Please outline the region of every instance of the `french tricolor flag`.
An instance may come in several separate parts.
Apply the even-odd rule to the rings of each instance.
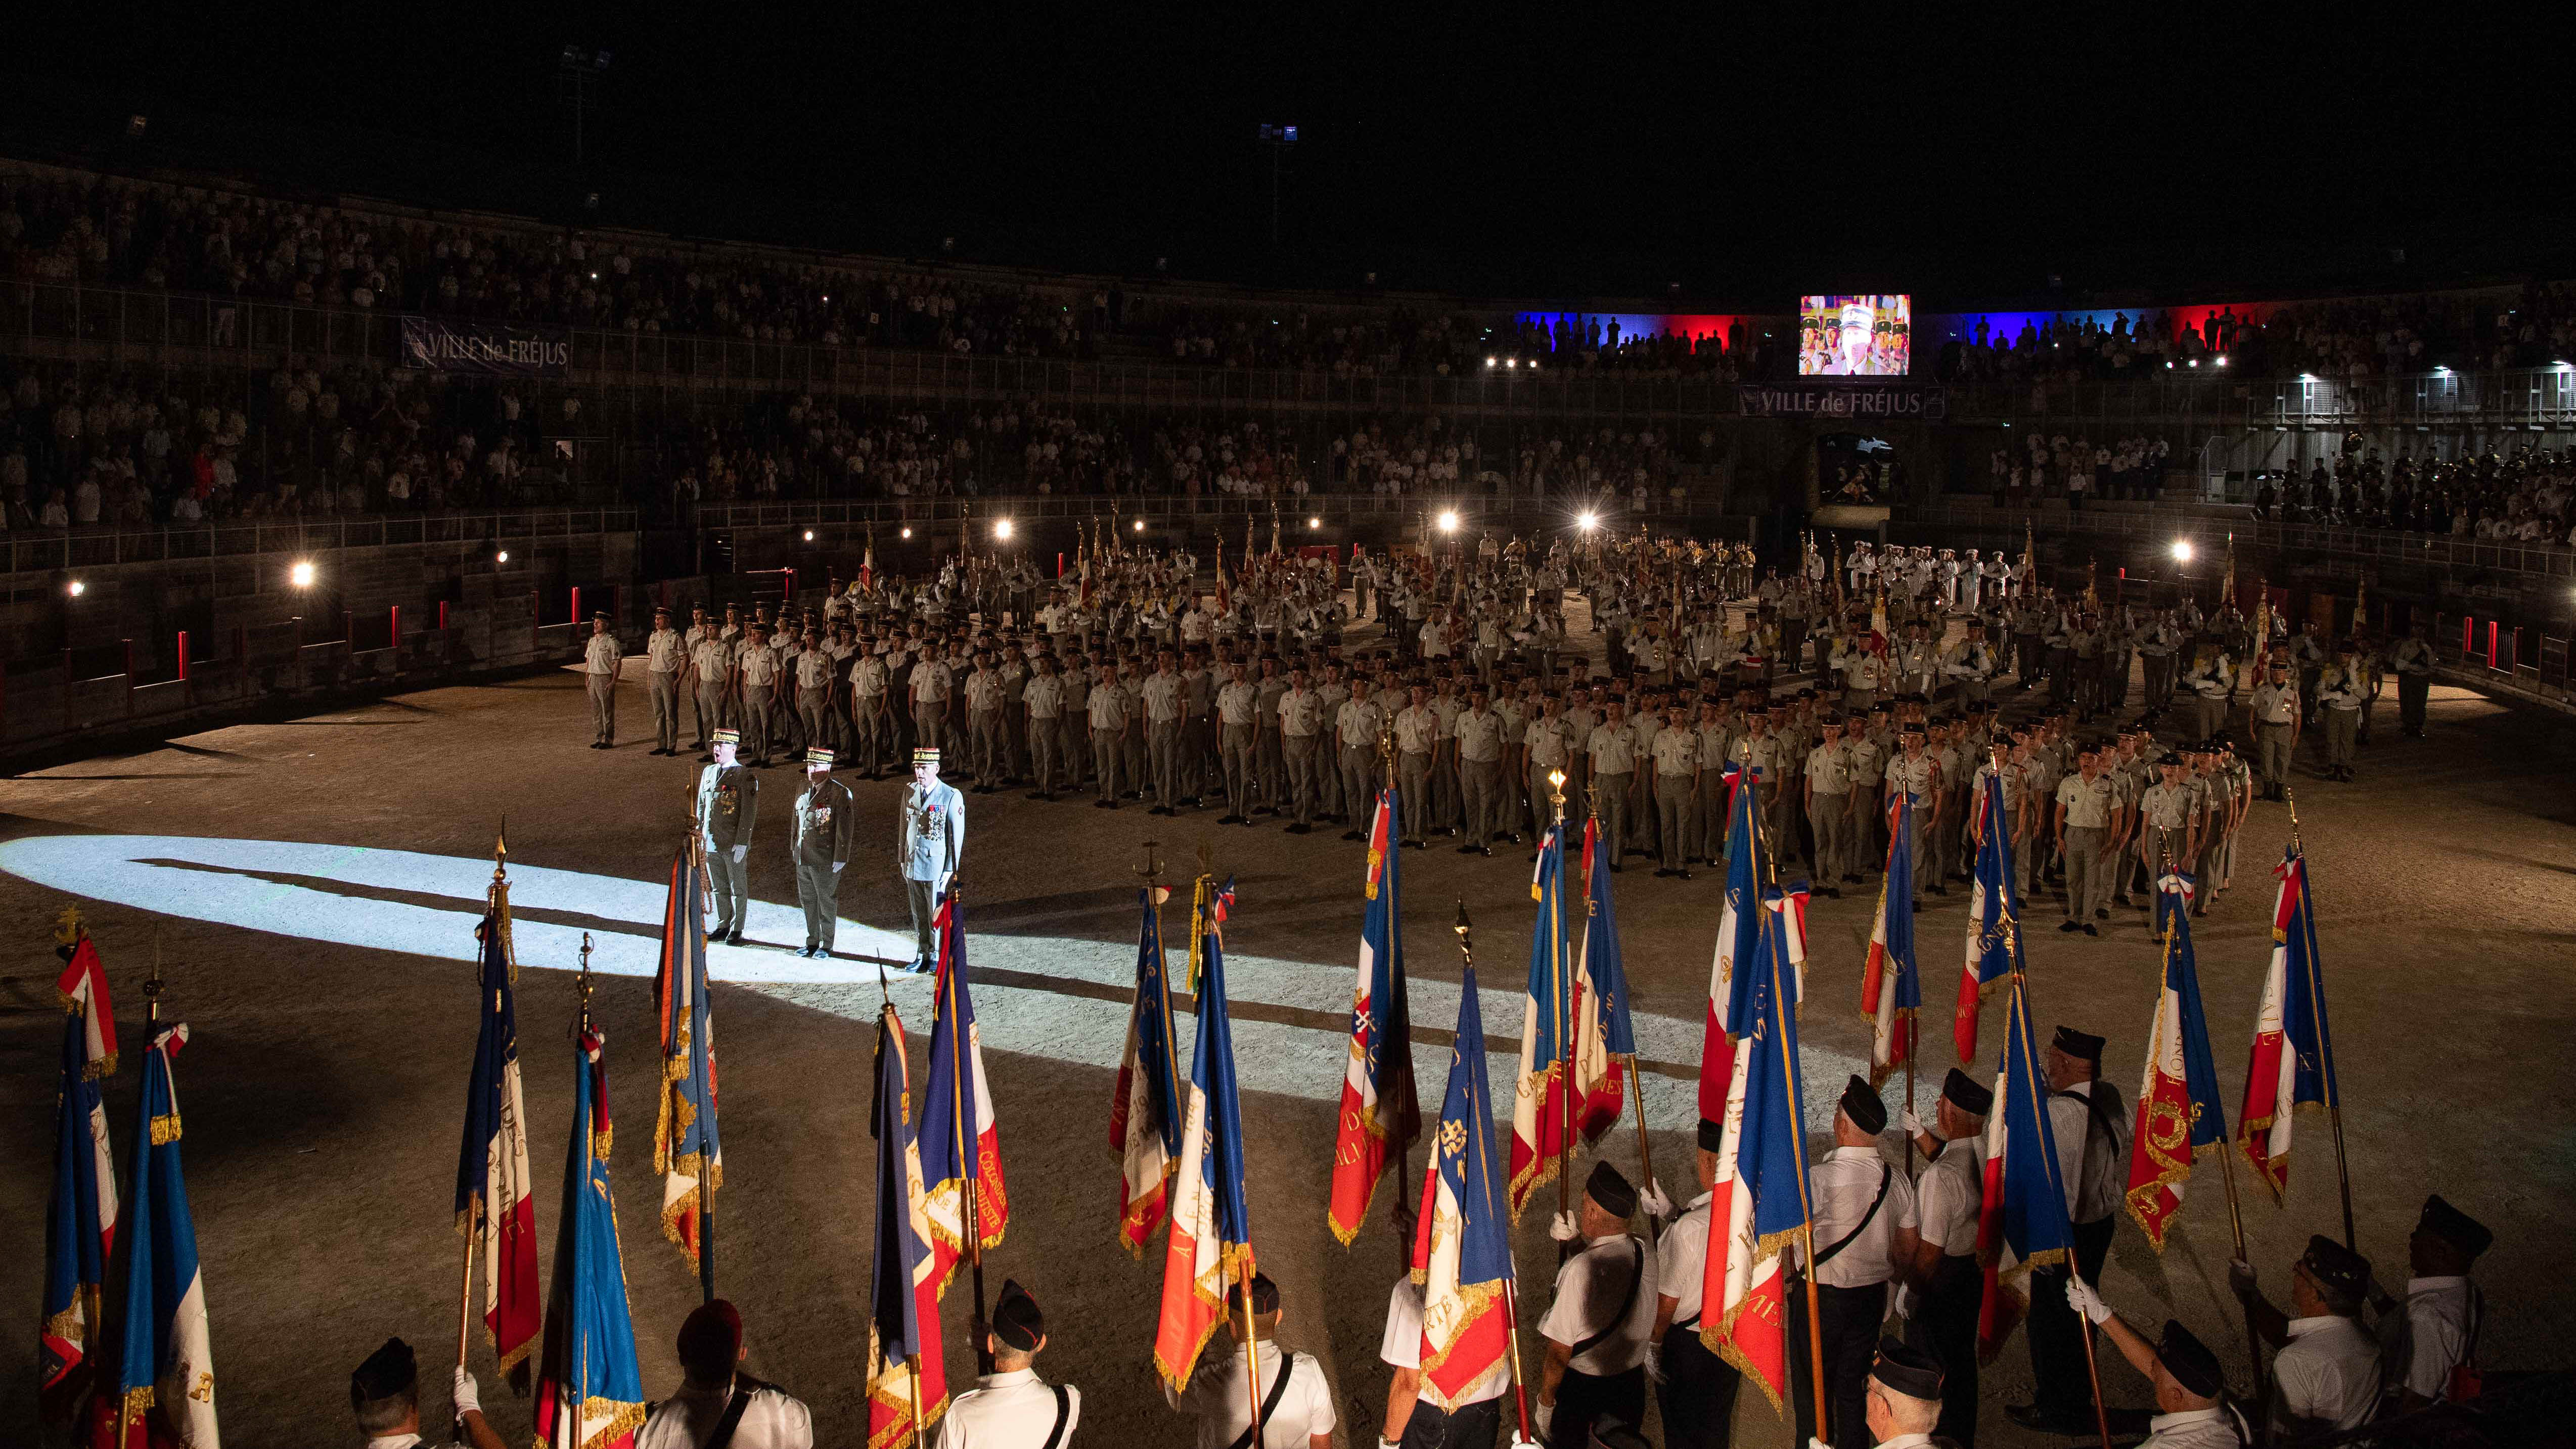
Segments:
[[[40,1321],[39,1382],[50,1413],[68,1407],[62,1400],[78,1392],[82,1380],[72,1372],[85,1360],[101,1327],[101,1297],[117,1228],[115,1178],[100,1080],[115,1064],[115,1039],[103,968],[88,937],[81,935],[57,986],[67,1013],[62,1044],[53,1189],[48,1208],[46,1269]]]
[[[1419,1108],[1412,1068],[1409,1011],[1406,997],[1401,934],[1397,802],[1394,790],[1381,790],[1370,830],[1365,914],[1352,1009],[1353,1032],[1348,1049],[1328,1207],[1328,1225],[1345,1247],[1356,1238],[1388,1160],[1402,1158],[1419,1132]]]
[[[2258,1175],[2278,1199],[2286,1188],[2296,1107],[2329,1107],[2338,1097],[2327,1011],[2304,857],[2294,844],[2275,873],[2281,882],[2276,900],[2273,946],[2258,1017],[2238,1131],[2238,1143]]]
[[[1872,1021],[1874,1033],[1870,1077],[1875,1085],[1913,1061],[1917,1035],[1915,1010],[1920,1004],[1920,986],[1915,947],[1912,866],[1914,824],[1911,794],[1898,790],[1889,800],[1890,846],[1866,960],[1862,996],[1862,1013]]]
[[[1164,887],[1141,888],[1138,968],[1128,1036],[1113,1095],[1109,1147],[1121,1164],[1120,1236],[1131,1254],[1141,1260],[1144,1247],[1164,1218],[1169,1184],[1179,1153],[1180,1108],[1169,988],[1156,908],[1169,893]]]
[[[144,1064],[144,1093],[137,1127],[128,1274],[114,1442],[121,1449],[145,1449],[154,1440],[152,1416],[158,1386],[165,1383],[183,1395],[180,1403],[159,1405],[166,1420],[187,1426],[186,1443],[214,1447],[219,1441],[205,1291],[180,1158],[181,1121],[170,1063],[189,1035],[184,1023],[162,1031],[153,1042]]]
[[[998,1138],[998,1122],[985,1072],[969,987],[963,907],[952,892],[941,904],[936,920],[940,943],[926,1086],[918,1110],[921,1166],[928,1186],[926,1209],[932,1232],[933,1280],[942,1294],[958,1262],[967,1255],[966,1200],[972,1190],[977,1245],[986,1251],[1002,1243],[1010,1215]]]
[[[480,1027],[469,1088],[455,1200],[460,1231],[475,1234],[483,1263],[486,1327],[504,1375],[524,1393],[541,1318],[532,1172],[515,1035],[512,964],[508,957],[506,896],[497,884],[493,904],[477,931],[482,940]]]

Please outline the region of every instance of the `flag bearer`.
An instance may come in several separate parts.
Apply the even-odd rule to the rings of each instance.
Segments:
[[[1559,1268],[1553,1303],[1537,1327],[1548,1346],[1532,1420],[1544,1443],[1562,1449],[1585,1449],[1594,1424],[1608,1420],[1634,1425],[1644,1421],[1646,1380],[1645,1365],[1659,1302],[1653,1247],[1627,1230],[1638,1203],[1637,1191],[1613,1165],[1598,1161],[1586,1183],[1577,1229],[1585,1246]]]
[[[956,1397],[933,1439],[934,1449],[1068,1449],[1080,1416],[1080,1392],[1069,1385],[1049,1384],[1037,1376],[1032,1363],[1047,1341],[1045,1319],[1036,1301],[1015,1280],[1005,1280],[987,1337],[993,1370],[979,1377],[975,1388]]]

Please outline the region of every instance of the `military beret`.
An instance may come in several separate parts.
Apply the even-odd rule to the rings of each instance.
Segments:
[[[741,1320],[737,1309],[726,1299],[714,1299],[702,1304],[688,1315],[678,1333],[676,1343],[677,1355],[684,1366],[729,1374],[739,1359],[742,1335]]]
[[[2105,1043],[2104,1038],[2061,1025],[2055,1031],[2051,1045],[2070,1056],[2091,1062],[2098,1066]]]
[[[2492,1245],[2493,1235],[2491,1231],[2450,1204],[2436,1193],[2425,1200],[2416,1231],[2429,1233],[2457,1247],[2474,1259]]]
[[[2226,1387],[2218,1356],[2177,1320],[2168,1319],[2156,1351],[2158,1361],[2172,1379],[2186,1391],[2204,1399],[2216,1399]]]
[[[1006,1278],[993,1314],[992,1327],[995,1337],[1008,1346],[1022,1352],[1034,1351],[1046,1331],[1043,1314],[1036,1300],[1014,1280]]]
[[[400,1337],[390,1337],[351,1373],[350,1396],[353,1409],[376,1401],[398,1397],[415,1389],[417,1380],[416,1359],[413,1349]]]
[[[1887,1122],[1886,1107],[1878,1092],[1863,1078],[1855,1074],[1850,1076],[1839,1104],[1842,1112],[1864,1131],[1873,1134],[1883,1131]]]
[[[1597,1161],[1585,1184],[1585,1195],[1605,1210],[1623,1219],[1633,1214],[1638,1202],[1636,1190],[1618,1169],[1607,1161]]]
[[[1724,1128],[1722,1122],[1701,1117],[1698,1122],[1696,1132],[1697,1146],[1702,1150],[1713,1152],[1722,1150]]]
[[[1280,1292],[1275,1282],[1264,1273],[1255,1273],[1250,1286],[1249,1295],[1255,1315],[1266,1315],[1278,1312],[1280,1308]]]
[[[1937,1401],[1941,1398],[1944,1376],[1940,1361],[1928,1351],[1906,1343],[1894,1337],[1882,1337],[1870,1376],[1893,1393],[1913,1399]]]
[[[1943,1084],[1942,1097],[1964,1112],[1978,1116],[1990,1114],[1993,1101],[1993,1092],[1957,1067],[1951,1067]]]
[[[2307,1252],[2300,1260],[2300,1266],[2321,1285],[2357,1298],[2367,1289],[2371,1274],[2368,1260],[2336,1240],[2322,1235],[2313,1235]]]

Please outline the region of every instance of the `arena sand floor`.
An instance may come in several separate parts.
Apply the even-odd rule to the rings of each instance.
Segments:
[[[672,1339],[698,1285],[655,1226],[649,984],[662,886],[696,763],[648,757],[640,690],[628,692],[617,751],[591,752],[579,679],[568,672],[420,693],[308,718],[239,726],[0,780],[0,913],[12,936],[0,1022],[13,1161],[0,1195],[19,1248],[0,1263],[0,1299],[35,1315],[59,1033],[49,926],[65,904],[82,907],[108,964],[128,1048],[143,1045],[141,981],[158,951],[167,963],[166,1015],[194,1030],[177,1075],[227,1438],[244,1445],[346,1438],[346,1373],[389,1333],[421,1349],[427,1418],[442,1423],[459,1259],[451,1209],[462,1091],[475,1031],[471,925],[506,814],[524,969],[517,1000],[542,1242],[551,1244],[569,1102],[577,931],[595,933],[618,1127],[613,1173],[646,1390],[659,1398],[679,1381]],[[1350,1444],[1374,1434],[1388,1379],[1376,1356],[1387,1291],[1400,1266],[1384,1190],[1360,1241],[1343,1249],[1323,1221],[1365,861],[1338,833],[1216,827],[1214,808],[1171,821],[1009,794],[969,797],[965,867],[982,1022],[1014,1217],[987,1275],[1031,1284],[1052,1319],[1043,1372],[1083,1388],[1085,1442],[1187,1443],[1149,1367],[1161,1267],[1118,1246],[1106,1116],[1132,973],[1140,844],[1151,835],[1178,880],[1203,844],[1241,892],[1228,938],[1257,1252],[1286,1295],[1285,1340],[1323,1359]],[[2567,1065],[2576,920],[2576,756],[2565,720],[2437,688],[2428,741],[2400,740],[2390,699],[2355,784],[2299,782],[2330,982],[2361,1246],[2394,1284],[2422,1195],[2436,1189],[2491,1225],[2489,1367],[2555,1366],[2576,1323]],[[864,841],[843,892],[842,961],[805,963],[784,839],[794,773],[767,773],[751,942],[715,953],[726,1171],[719,1232],[722,1292],[743,1306],[754,1369],[810,1402],[824,1444],[863,1438],[874,970],[849,953],[900,950],[905,907],[890,866],[899,782],[858,783]],[[1495,1089],[1508,1102],[1532,912],[1522,851],[1467,859],[1438,844],[1403,861],[1424,1110],[1436,1112],[1460,968],[1450,925],[1460,898],[1474,915]],[[1631,867],[1617,887],[1660,1178],[1687,1201],[1694,1077],[1722,880],[1668,881]],[[2105,1074],[2133,1095],[2155,1000],[2157,955],[2137,915],[2121,914],[2098,941],[2057,934],[2058,904],[2031,903],[2030,972],[2041,1031],[2067,1021],[2110,1037]],[[2205,1161],[2163,1255],[2124,1223],[2106,1276],[2107,1299],[2140,1321],[2180,1315],[2248,1377],[2240,1318],[2223,1285],[2229,1230],[2214,1163]],[[2238,1103],[2288,812],[2257,805],[2234,886],[2198,929],[2199,961],[2228,1111]],[[1874,890],[1815,902],[1805,1069],[1815,1129],[1868,1044],[1856,994]],[[2285,1207],[2240,1176],[2252,1256],[2276,1295],[2308,1233],[2336,1228],[2336,1184],[2323,1119],[2304,1120]],[[1937,1091],[1966,903],[1957,888],[1922,919],[1929,1105]],[[1982,1443],[2031,1443],[2000,1412],[2029,1395],[2028,1359],[2017,1340],[1986,1373]],[[1528,1313],[1535,1320],[1554,1258],[1536,1205],[1517,1229]],[[130,1064],[107,1086],[119,1167],[128,1166],[137,1076]],[[479,1333],[474,1359],[505,1438],[527,1433],[529,1406],[496,1385]],[[1791,1434],[1757,1391],[1738,1406],[1740,1443],[1787,1444]],[[30,1423],[34,1372],[26,1355],[0,1384],[0,1421]],[[951,1374],[967,1374],[963,1278],[945,1303]],[[929,986],[898,979],[892,992],[921,1051]],[[2148,1385],[2105,1354],[2112,1403],[2147,1406]],[[1606,1150],[1633,1170],[1637,1141],[1624,1120]]]

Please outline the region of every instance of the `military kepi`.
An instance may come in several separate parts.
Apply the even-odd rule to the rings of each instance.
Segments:
[[[828,770],[833,767],[836,757],[833,748],[822,746],[813,746],[808,749],[806,761],[809,767]]]
[[[738,745],[740,741],[740,730],[733,727],[719,727],[713,731],[710,737],[713,745]]]
[[[1859,1128],[1873,1135],[1883,1131],[1887,1122],[1886,1107],[1879,1094],[1861,1077],[1855,1074],[1850,1076],[1840,1102],[1841,1111]]]
[[[924,746],[915,748],[912,755],[912,761],[915,765],[928,764],[936,767],[940,762],[940,750],[935,747]]]
[[[1585,1195],[1609,1213],[1624,1219],[1635,1213],[1638,1200],[1636,1190],[1618,1169],[1607,1161],[1597,1161],[1585,1185]]]

